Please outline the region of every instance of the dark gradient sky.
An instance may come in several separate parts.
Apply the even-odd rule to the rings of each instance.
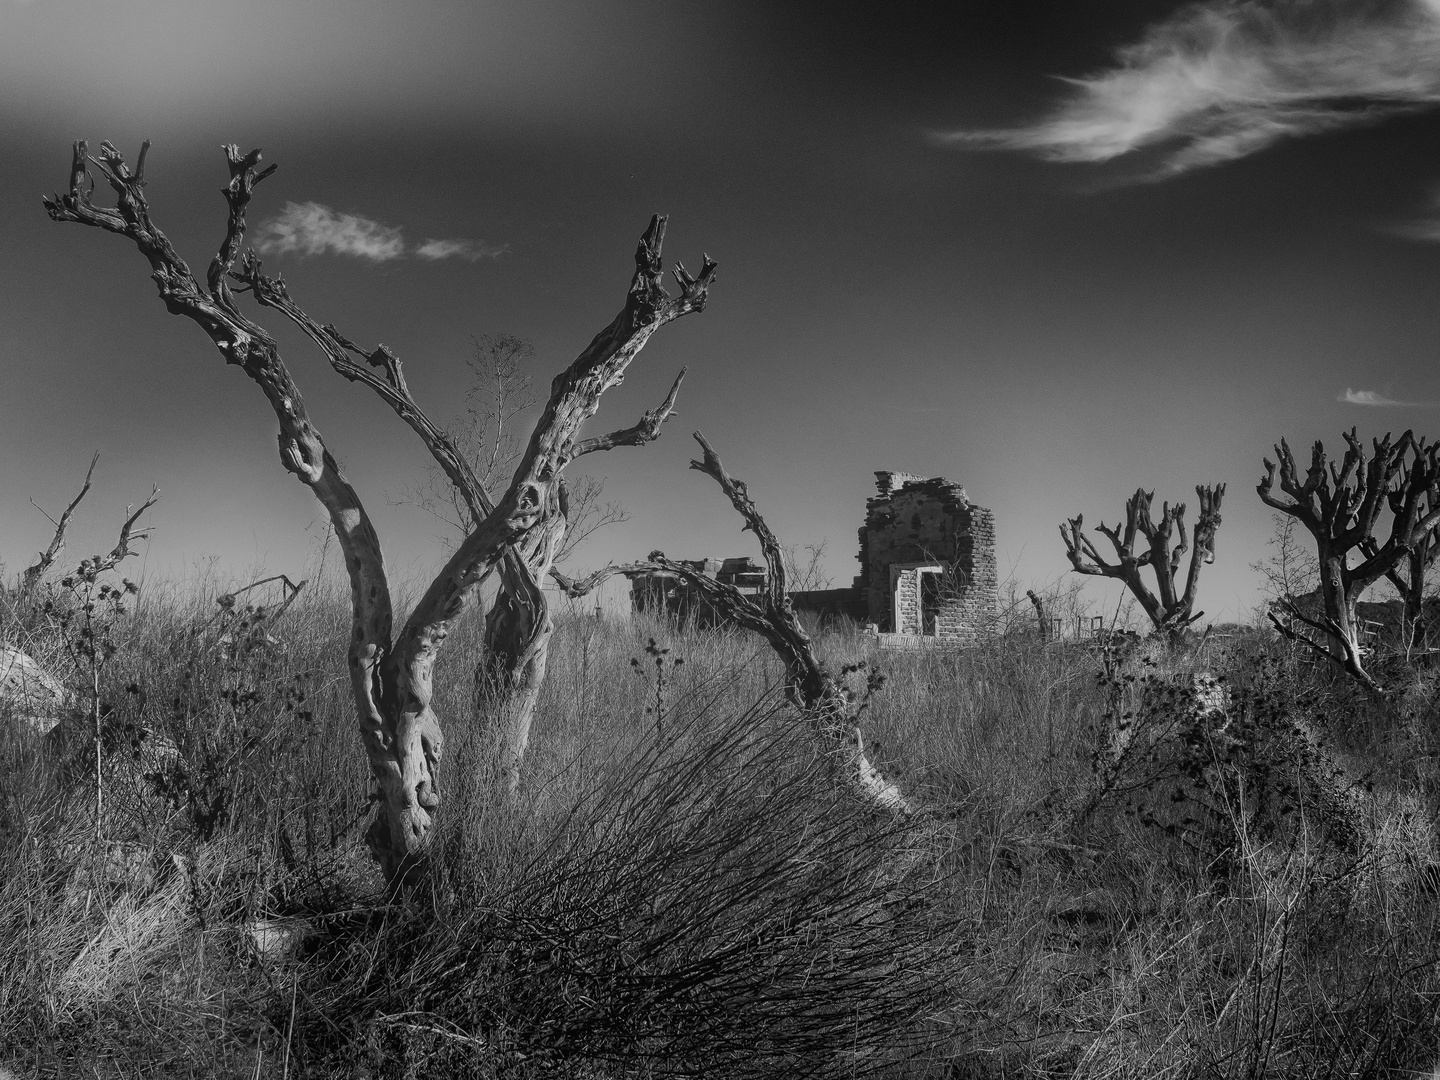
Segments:
[[[996,512],[1001,570],[1027,585],[1058,580],[1068,568],[1055,526],[1068,515],[1113,521],[1137,484],[1191,504],[1196,483],[1228,482],[1217,564],[1202,577],[1201,604],[1214,618],[1242,617],[1253,603],[1270,516],[1253,491],[1273,441],[1340,443],[1341,428],[1437,434],[1440,244],[1420,240],[1440,172],[1440,121],[1425,85],[1378,111],[1331,89],[1330,119],[1214,165],[1166,172],[1163,140],[1098,162],[1057,161],[1058,151],[938,140],[936,132],[1029,132],[1085,88],[1063,81],[1113,68],[1117,52],[1193,8],[1113,0],[971,2],[944,17],[834,5],[287,2],[0,2],[0,359],[7,381],[0,403],[0,556],[11,574],[26,565],[50,529],[28,498],[57,513],[99,449],[98,482],[75,533],[75,552],[110,544],[122,506],[161,486],[147,573],[178,574],[212,553],[230,570],[298,571],[320,531],[313,497],[279,466],[268,405],[190,323],[167,316],[133,246],[106,233],[47,221],[39,197],[65,183],[72,139],[110,139],[131,155],[148,136],[151,211],[192,265],[204,268],[223,230],[221,142],[261,146],[281,170],[256,193],[253,226],[309,201],[402,230],[410,255],[381,263],[339,254],[269,256],[303,307],[362,343],[385,342],[402,357],[414,393],[442,421],[461,411],[470,334],[503,331],[534,339],[541,387],[612,317],[625,296],[635,241],[653,211],[671,214],[665,254],[695,267],[707,250],[722,266],[707,310],[661,330],[602,408],[596,430],[626,426],[660,400],[679,366],[690,367],[676,418],[658,443],[585,461],[633,516],[577,553],[574,569],[663,549],[675,558],[752,551],[712,481],[687,470],[693,429],[703,430],[787,542],[827,542],[837,585],[856,573],[854,536],[877,468],[947,475]],[[417,578],[442,557],[429,518],[386,501],[424,471],[423,447],[368,391],[341,381],[294,332],[261,317],[277,333],[316,422],[366,501],[398,573]],[[505,246],[498,258],[423,260],[413,250],[431,237]],[[1349,388],[1421,405],[1370,408],[1337,400]],[[1385,4],[1363,4],[1365,17],[1393,18]]]

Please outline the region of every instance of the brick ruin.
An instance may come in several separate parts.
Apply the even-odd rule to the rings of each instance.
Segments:
[[[962,486],[941,478],[886,471],[876,473],[879,494],[867,500],[865,524],[859,529],[861,571],[850,588],[790,593],[795,609],[845,617],[873,624],[884,634],[970,644],[994,631],[998,592],[993,513],[970,503]],[[706,600],[673,574],[657,573],[637,577],[632,584],[632,608],[638,611],[662,612],[706,626],[717,625],[721,617]],[[685,565],[752,595],[764,589],[765,568],[750,558],[687,560]]]
[[[997,609],[998,586],[993,513],[970,502],[962,486],[942,478],[883,471],[876,473],[878,494],[866,502],[866,522],[859,531],[861,572],[854,584],[864,594],[869,621],[883,632],[972,644],[993,631]]]

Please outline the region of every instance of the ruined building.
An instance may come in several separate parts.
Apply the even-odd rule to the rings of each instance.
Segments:
[[[634,577],[632,584],[632,605],[634,610],[674,616],[682,621],[693,621],[697,626],[712,627],[722,622],[722,617],[705,596],[697,591],[677,575],[661,570]],[[766,568],[748,557],[722,559],[678,560],[685,567],[735,587],[744,595],[755,596],[763,591],[766,583]]]
[[[854,585],[864,596],[869,620],[883,632],[931,637],[962,643],[973,642],[992,631],[996,616],[997,588],[993,513],[970,502],[963,488],[942,478],[884,471],[876,473],[878,494],[867,501],[865,525],[859,530],[861,572]]]
[[[839,615],[874,624],[884,634],[923,637],[960,644],[974,643],[992,631],[996,617],[997,591],[993,514],[970,503],[962,487],[939,477],[929,478],[897,472],[876,472],[879,494],[867,500],[865,525],[859,530],[861,571],[851,588],[790,593],[793,608],[823,615]],[[716,625],[721,617],[704,598],[675,575],[658,572],[635,577],[632,586],[632,607],[638,611],[662,612],[706,626]],[[765,587],[765,567],[748,558],[689,560],[684,565],[753,595]]]

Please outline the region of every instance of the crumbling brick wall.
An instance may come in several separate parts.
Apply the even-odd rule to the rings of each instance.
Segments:
[[[855,584],[865,590],[870,621],[889,632],[922,634],[959,642],[973,642],[994,631],[998,588],[993,513],[970,502],[962,486],[941,478],[894,472],[876,472],[878,494],[867,501],[865,525],[859,530],[861,573]]]

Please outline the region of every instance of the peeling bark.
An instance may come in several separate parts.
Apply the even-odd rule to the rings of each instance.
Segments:
[[[629,364],[659,326],[703,307],[716,267],[706,256],[698,278],[675,266],[681,293],[673,298],[661,287],[663,217],[654,217],[636,252],[636,271],[622,311],[553,382],[551,395],[509,489],[491,505],[475,483],[476,526],[434,580],[402,628],[394,636],[392,604],[378,537],[354,488],[346,481],[312,421],[272,336],[238,310],[231,281],[296,322],[323,350],[340,373],[371,386],[415,429],[454,482],[465,482],[467,469],[411,400],[397,359],[383,346],[366,355],[332,328],[310,319],[290,301],[282,280],[265,278],[252,254],[235,271],[245,233],[245,214],[254,189],[276,166],[260,169],[260,150],[243,155],[234,144],[224,148],[231,177],[223,192],[229,209],[226,231],[202,285],[151,218],[143,190],[146,141],[133,171],[108,141],[92,159],[83,140],[75,144],[68,192],[44,201],[50,218],[99,228],[130,238],[148,262],[166,310],[196,322],[226,359],[260,387],[278,420],[280,463],[310,488],[330,516],[351,582],[353,621],[348,663],[361,738],[377,785],[377,813],[366,836],[373,854],[392,883],[407,885],[423,873],[426,849],[440,798],[438,775],[444,744],[440,724],[431,706],[433,665],[450,629],[486,577],[508,559],[530,540],[541,561],[554,547],[544,536],[546,523],[563,518],[559,474],[573,457],[581,427],[596,411],[602,394],[621,380]],[[97,166],[116,195],[115,207],[94,206],[90,164]],[[543,659],[520,657],[531,677],[543,677]]]

